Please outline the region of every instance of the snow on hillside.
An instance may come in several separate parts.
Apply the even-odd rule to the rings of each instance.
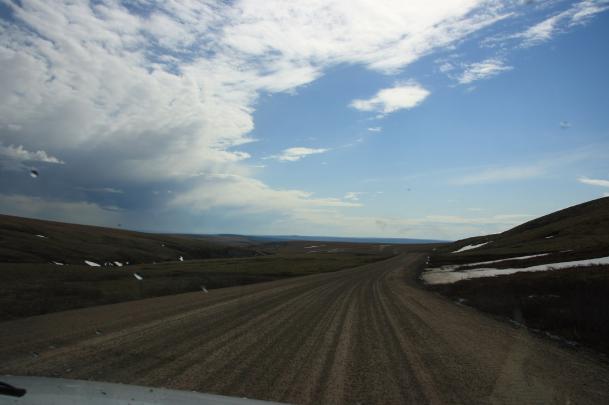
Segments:
[[[473,278],[488,277],[513,274],[520,272],[528,272],[545,271],[586,266],[595,265],[609,264],[609,256],[597,258],[564,262],[550,263],[521,268],[508,268],[504,269],[490,268],[478,268],[461,271],[454,271],[457,267],[464,266],[445,266],[437,268],[431,268],[426,270],[421,277],[426,284],[445,284]]]
[[[465,246],[451,253],[458,253],[469,250],[476,249],[489,243],[491,242],[482,242],[484,243],[469,245]]]

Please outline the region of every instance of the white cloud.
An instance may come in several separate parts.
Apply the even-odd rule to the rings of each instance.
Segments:
[[[299,160],[310,155],[316,154],[320,154],[329,151],[329,149],[321,148],[295,147],[294,147],[283,150],[279,155],[270,156],[266,158],[275,159],[281,161],[287,161],[291,162]]]
[[[568,121],[561,121],[559,124],[560,128],[563,129],[567,129],[571,127],[573,125]]]
[[[357,99],[352,101],[350,106],[361,111],[370,111],[379,112],[383,114],[387,114],[402,109],[409,109],[415,107],[425,100],[429,96],[430,92],[424,88],[419,84],[411,81],[410,83],[380,90],[376,95],[369,99]]]
[[[370,127],[366,129],[369,131],[372,132],[380,132],[382,131],[382,127]]]
[[[490,58],[480,62],[469,64],[458,78],[458,82],[461,84],[468,84],[478,80],[485,79],[496,75],[502,72],[508,71],[513,68],[510,66],[506,66],[502,60],[494,58]]]
[[[586,177],[582,177],[578,178],[578,181],[584,184],[592,185],[596,186],[605,187],[609,187],[609,180],[603,179],[593,179]]]
[[[11,145],[7,146],[0,144],[0,160],[6,159],[18,162],[40,162],[56,164],[64,164],[64,162],[42,150],[39,150],[34,152],[26,150],[21,145],[17,146]]]
[[[304,3],[294,2],[244,0],[231,10],[230,21],[225,31],[227,43],[235,49],[248,55],[274,60],[274,55],[280,55],[286,59],[307,64],[345,63],[360,63],[378,71],[391,72],[400,69],[436,48],[449,45],[470,33],[506,17],[496,5],[486,1],[466,0],[457,0],[449,2],[429,2],[424,0],[375,2],[371,1],[312,1]]]

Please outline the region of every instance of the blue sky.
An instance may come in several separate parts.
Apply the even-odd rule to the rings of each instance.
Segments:
[[[609,3],[604,1],[490,1],[462,0],[451,2],[309,2],[237,1],[225,4],[206,2],[185,5],[140,1],[137,7],[116,1],[60,3],[51,8],[42,1],[5,1],[0,9],[0,213],[155,231],[216,233],[375,236],[453,239],[501,231],[538,216],[609,193]],[[32,167],[40,172],[39,178],[29,177]]]

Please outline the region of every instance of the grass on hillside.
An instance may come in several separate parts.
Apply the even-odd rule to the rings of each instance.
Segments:
[[[201,260],[116,267],[60,266],[49,264],[21,263],[0,263],[0,271],[4,281],[0,285],[0,321],[84,307],[201,290],[201,286],[211,289],[269,281],[290,277],[341,270],[388,258],[391,251],[305,254],[281,254],[246,258]],[[144,279],[139,282],[133,275],[135,271]]]

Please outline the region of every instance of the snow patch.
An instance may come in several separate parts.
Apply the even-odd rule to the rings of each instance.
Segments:
[[[546,256],[552,254],[550,253],[542,253],[544,254],[539,254],[524,256],[509,258],[495,260],[489,261],[480,262],[468,264],[463,264],[457,267],[475,267],[477,266],[489,264],[502,262],[514,260],[526,260],[531,258],[540,257]]]
[[[118,267],[122,267],[123,265],[124,264],[118,261],[114,261],[113,263]]]
[[[180,261],[184,261],[184,260],[183,256],[179,256],[178,260]]]
[[[139,281],[142,281],[143,279],[143,277],[137,273],[133,273],[134,277]]]
[[[83,261],[88,265],[92,267],[101,267],[100,264],[97,263],[92,261],[86,260]]]
[[[506,275],[522,272],[531,272],[555,270],[585,266],[609,264],[609,256],[598,258],[565,262],[551,263],[521,268],[509,268],[505,269],[489,268],[472,269],[463,271],[453,271],[446,269],[451,266],[444,266],[440,268],[426,270],[421,277],[427,284],[446,284],[468,279]],[[453,269],[459,266],[453,266]]]
[[[465,246],[451,253],[458,253],[478,248],[487,244],[491,242],[489,241],[490,242],[485,242],[478,244],[474,244]]]
[[[46,238],[48,237],[40,234],[38,234],[34,236],[36,236],[37,237],[42,238]]]
[[[56,261],[52,261],[52,263],[56,265],[63,266],[64,264],[64,263]]]

